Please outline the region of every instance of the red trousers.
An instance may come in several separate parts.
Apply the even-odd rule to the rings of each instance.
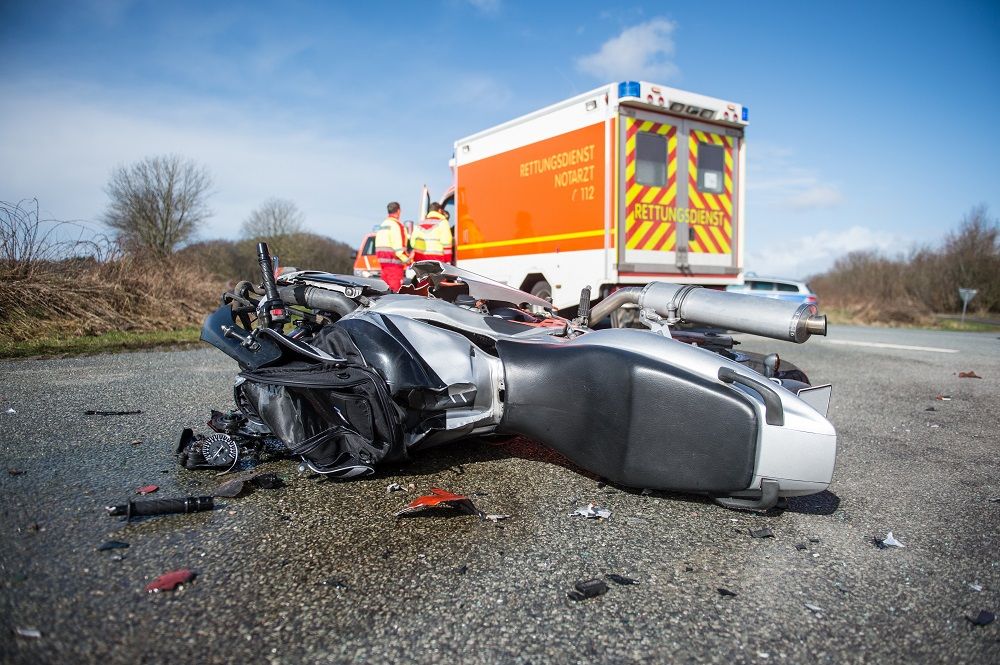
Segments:
[[[396,263],[380,263],[381,271],[381,278],[390,288],[394,292],[398,292],[404,275],[404,268],[402,264]]]
[[[413,261],[428,260],[435,260],[444,263],[450,263],[451,257],[450,253],[448,254],[441,254],[423,253],[418,251],[414,251],[413,256]]]

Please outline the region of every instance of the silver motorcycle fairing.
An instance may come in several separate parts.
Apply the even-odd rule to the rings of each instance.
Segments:
[[[836,435],[832,426],[824,417],[789,390],[738,363],[701,348],[636,329],[597,330],[569,339],[563,330],[510,324],[525,329],[511,334],[490,328],[487,315],[438,300],[399,295],[382,297],[370,307],[357,310],[344,318],[364,319],[385,329],[387,320],[401,332],[423,360],[438,374],[452,392],[468,391],[470,385],[475,387],[476,403],[446,410],[442,430],[407,434],[408,445],[432,445],[473,433],[490,433],[502,420],[504,409],[502,397],[504,370],[502,361],[470,340],[478,337],[494,341],[502,339],[528,344],[555,344],[584,347],[599,346],[636,353],[653,360],[695,373],[709,381],[719,383],[719,369],[726,368],[775,390],[780,399],[784,419],[781,425],[768,424],[767,406],[761,392],[737,383],[727,384],[727,389],[736,392],[756,410],[758,427],[753,478],[745,489],[750,492],[760,488],[762,479],[777,481],[781,497],[818,492],[826,488],[831,481],[836,450]],[[574,399],[574,387],[592,396],[594,387],[567,386],[552,375],[552,391],[566,391],[565,399]],[[603,394],[594,404],[595,409],[617,410],[615,394]]]
[[[778,481],[780,497],[810,494],[826,489],[832,479],[836,454],[836,433],[832,424],[821,414],[789,390],[740,364],[700,348],[635,329],[611,329],[594,331],[574,340],[573,344],[600,345],[629,350],[691,371],[711,380],[718,380],[720,368],[726,367],[756,382],[767,382],[780,398],[784,417],[782,425],[768,425],[765,410],[765,401],[761,393],[737,383],[730,384],[730,388],[740,392],[750,399],[758,413],[759,432],[754,477],[747,491],[759,490],[763,479]]]

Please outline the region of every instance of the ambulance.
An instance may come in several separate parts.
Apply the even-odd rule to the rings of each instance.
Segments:
[[[456,264],[549,300],[561,311],[578,305],[583,287],[590,286],[595,301],[621,287],[659,281],[719,287],[742,283],[746,152],[744,136],[749,110],[740,104],[643,81],[612,83],[456,141],[452,166],[454,181],[442,201],[455,223]]]

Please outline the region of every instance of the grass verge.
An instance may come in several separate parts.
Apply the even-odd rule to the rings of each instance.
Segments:
[[[111,332],[93,336],[81,336],[68,338],[56,337],[43,337],[29,340],[13,341],[0,338],[0,358],[20,358],[40,356],[57,356],[112,352],[149,348],[170,345],[190,345],[198,342],[200,327],[188,327],[177,330],[138,332]]]

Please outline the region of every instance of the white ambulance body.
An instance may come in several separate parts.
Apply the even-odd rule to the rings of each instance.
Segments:
[[[744,245],[745,155],[744,129],[748,123],[748,109],[739,104],[646,82],[627,81],[609,84],[457,141],[453,159],[454,185],[443,202],[455,221],[456,263],[462,267],[551,299],[558,309],[578,304],[582,287],[591,286],[595,300],[623,285],[643,284],[653,280],[719,286],[741,283]]]

